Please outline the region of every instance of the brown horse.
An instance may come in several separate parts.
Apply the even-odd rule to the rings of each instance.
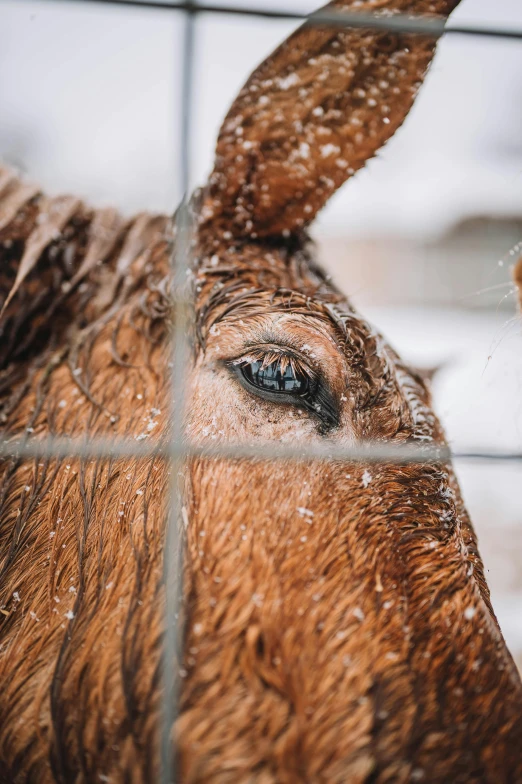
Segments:
[[[179,661],[180,711],[172,730],[180,781],[260,784],[300,782],[522,782],[522,686],[491,607],[475,537],[451,467],[445,464],[365,465],[359,463],[200,459],[188,460],[181,474],[185,530],[184,639]],[[316,265],[306,227],[334,191],[386,142],[405,119],[435,49],[427,37],[305,27],[289,38],[250,78],[223,123],[210,182],[192,201],[197,229],[191,292],[194,300],[194,351],[186,370],[188,438],[200,444],[289,442],[305,449],[317,444],[356,445],[367,439],[393,444],[444,443],[425,384],[353,309]],[[158,780],[164,590],[163,569],[168,463],[158,459],[12,459],[0,462],[0,780],[7,783],[154,782]],[[170,313],[169,257],[175,240],[169,219],[144,214],[125,222],[113,209],[91,210],[73,197],[50,198],[4,169],[0,173],[0,411],[4,440],[54,436],[124,436],[148,443],[169,433]],[[337,7],[446,16],[459,0],[348,0]]]

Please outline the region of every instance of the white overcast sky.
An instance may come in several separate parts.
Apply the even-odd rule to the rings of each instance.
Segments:
[[[0,4],[0,156],[15,161],[50,191],[69,190],[85,196],[96,204],[113,202],[127,212],[145,208],[171,210],[178,197],[176,175],[179,122],[180,16],[169,12],[73,3],[66,0],[3,0]],[[340,234],[381,232],[430,233],[463,216],[479,212],[522,214],[522,43],[453,37],[444,40],[422,94],[404,128],[367,169],[342,189],[321,216],[321,229]],[[215,137],[225,110],[250,71],[292,30],[294,24],[254,19],[204,16],[198,23],[196,87],[193,109],[193,182],[203,182],[211,166]],[[521,0],[463,0],[453,19],[515,24],[522,28]],[[309,11],[319,5],[311,0],[285,0],[284,7]]]

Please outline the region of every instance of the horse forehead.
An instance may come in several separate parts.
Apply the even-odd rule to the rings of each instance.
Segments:
[[[338,326],[323,309],[320,304],[310,303],[298,305],[294,307],[265,301],[260,303],[252,303],[244,308],[239,307],[229,312],[221,319],[215,321],[211,333],[218,329],[230,333],[239,332],[246,343],[275,343],[297,348],[302,344],[306,347],[308,343],[324,349],[329,352],[333,350],[344,355],[344,342],[346,335],[338,330]]]

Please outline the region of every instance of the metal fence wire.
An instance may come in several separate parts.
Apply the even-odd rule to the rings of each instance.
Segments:
[[[161,783],[171,784],[177,780],[172,749],[172,729],[177,713],[179,677],[173,666],[179,646],[179,616],[182,598],[181,498],[175,481],[184,460],[191,457],[235,459],[315,461],[315,460],[403,464],[454,460],[513,463],[522,463],[522,451],[500,451],[487,444],[479,450],[416,444],[363,443],[358,445],[340,446],[328,443],[297,447],[287,444],[237,444],[197,445],[185,441],[183,432],[184,390],[184,366],[189,359],[186,324],[189,303],[178,298],[175,303],[171,383],[172,426],[168,441],[145,444],[132,439],[113,438],[75,439],[63,437],[33,438],[28,433],[23,440],[0,440],[0,458],[54,458],[77,457],[81,459],[135,457],[143,459],[157,457],[170,461],[172,481],[166,539],[164,579],[166,587],[165,632],[163,651],[163,710],[161,732]],[[470,25],[445,24],[442,20],[390,12],[363,13],[339,10],[320,10],[309,15],[290,10],[222,4],[211,5],[189,0],[178,2],[167,0],[58,0],[63,3],[78,3],[141,8],[183,15],[183,32],[181,78],[182,87],[180,113],[181,123],[179,167],[178,176],[182,201],[176,213],[176,242],[171,264],[175,292],[182,290],[190,264],[190,250],[193,230],[189,207],[191,117],[196,27],[197,16],[202,14],[231,15],[265,19],[302,21],[306,25],[375,30],[385,32],[424,35],[436,38],[451,35],[522,40],[522,28],[514,26]]]

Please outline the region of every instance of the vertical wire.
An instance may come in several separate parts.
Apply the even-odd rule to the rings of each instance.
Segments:
[[[179,476],[184,460],[182,449],[184,434],[183,430],[186,369],[188,359],[187,310],[181,293],[186,285],[186,275],[190,262],[192,223],[189,206],[191,135],[191,101],[193,88],[195,15],[192,9],[188,8],[183,16],[181,113],[180,132],[179,180],[181,188],[181,203],[176,214],[174,245],[171,261],[172,291],[174,303],[171,370],[170,486],[164,559],[165,615],[164,622],[165,626],[162,656],[163,693],[161,723],[161,784],[176,784],[177,776],[173,731],[179,708],[179,675],[178,654],[182,655],[183,641],[180,637],[183,590],[183,569],[182,500],[180,496]],[[191,0],[189,6],[195,6],[195,1]]]

